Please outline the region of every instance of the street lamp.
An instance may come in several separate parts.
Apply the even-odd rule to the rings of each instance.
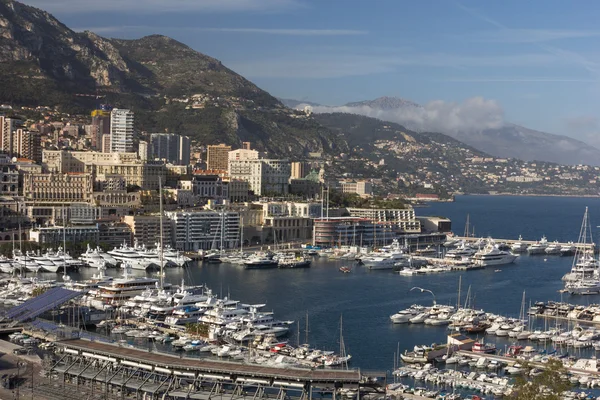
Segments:
[[[433,298],[433,304],[436,305],[435,294],[430,290],[419,287],[414,287],[409,290],[412,291],[416,289],[420,290],[422,292],[427,292],[431,294]]]

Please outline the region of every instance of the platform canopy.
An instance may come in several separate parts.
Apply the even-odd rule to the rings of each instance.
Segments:
[[[23,322],[33,319],[47,311],[58,307],[72,299],[84,294],[84,292],[70,290],[59,287],[49,289],[40,295],[28,300],[22,304],[14,307],[6,312],[5,317],[16,321]]]

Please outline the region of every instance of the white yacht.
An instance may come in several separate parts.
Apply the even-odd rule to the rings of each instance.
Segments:
[[[561,254],[562,245],[557,241],[555,241],[549,244],[548,244],[545,250],[545,253],[551,255]]]
[[[571,241],[569,241],[569,242],[562,246],[560,250],[560,255],[563,256],[570,256],[574,255],[577,248],[575,244]]]
[[[586,207],[583,219],[578,242],[579,246],[576,249],[570,274],[562,278],[568,281],[565,284],[565,290],[571,294],[595,294],[600,293],[600,281],[598,265],[598,261],[595,257],[593,251],[586,248],[589,243],[593,243],[591,227],[589,220],[588,208]]]
[[[394,252],[396,253],[382,254],[381,256],[365,259],[361,262],[369,269],[378,270],[388,269],[392,269],[399,264],[407,264],[404,266],[409,266],[409,259],[407,255],[403,253],[398,253]]]
[[[477,250],[469,246],[466,242],[462,241],[461,243],[457,245],[454,249],[449,250],[445,255],[444,258],[449,259],[455,260],[459,260],[465,257],[469,257],[475,254]]]
[[[124,267],[123,277],[112,280],[108,284],[98,285],[98,296],[106,302],[109,303],[114,303],[129,299],[137,295],[150,288],[154,288],[158,285],[159,281],[158,279],[145,277],[129,277],[132,269],[130,264],[126,263]],[[164,284],[169,286],[171,284]]]
[[[82,262],[90,266],[95,267],[99,265],[103,265],[107,264],[111,266],[116,266],[118,262],[116,259],[109,254],[102,251],[99,247],[95,249],[91,249],[88,243],[88,245],[85,253],[81,254],[79,258]]]
[[[544,235],[540,240],[533,244],[528,247],[527,251],[530,255],[537,254],[544,254],[547,247],[548,247],[548,243],[547,239]]]
[[[474,264],[480,266],[488,266],[509,264],[514,262],[516,260],[517,256],[508,252],[499,250],[494,244],[489,244],[474,255],[472,259]]]
[[[527,244],[523,242],[522,236],[520,235],[517,242],[513,243],[510,248],[512,252],[519,253],[526,252],[527,250],[528,245]]]

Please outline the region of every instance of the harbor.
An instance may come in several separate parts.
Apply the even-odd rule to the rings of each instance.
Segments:
[[[205,387],[190,386],[198,376],[171,384],[160,371],[145,375],[139,364],[151,365],[149,358],[142,361],[122,360],[138,364],[121,370],[107,386],[101,358],[88,367],[89,348],[76,348],[76,343],[91,343],[118,349],[164,357],[161,362],[184,360],[188,363],[224,363],[241,364],[258,370],[281,369],[276,363],[284,362],[287,369],[360,372],[362,381],[376,378],[380,388],[355,391],[349,385],[334,395],[348,397],[375,397],[395,379],[391,367],[394,353],[403,353],[425,343],[445,343],[448,334],[468,324],[392,323],[389,316],[416,305],[428,310],[435,301],[440,310],[452,308],[452,316],[465,309],[478,310],[505,320],[515,328],[525,319],[532,319],[532,332],[547,333],[545,341],[487,334],[483,331],[466,335],[476,341],[485,335],[484,343],[495,343],[501,358],[510,346],[532,347],[539,354],[556,352],[590,360],[595,355],[594,338],[579,341],[572,333],[577,324],[583,326],[582,332],[591,333],[598,310],[595,296],[579,296],[564,292],[564,277],[572,267],[573,256],[520,254],[511,264],[453,271],[451,275],[434,273],[403,275],[393,269],[374,269],[356,260],[304,254],[311,262],[309,268],[248,269],[242,264],[230,261],[240,253],[233,252],[225,254],[220,263],[190,260],[185,266],[165,268],[163,277],[150,270],[129,269],[127,279],[122,276],[127,268],[105,268],[100,280],[98,268],[82,268],[59,273],[23,273],[21,284],[5,282],[0,290],[0,298],[8,310],[20,303],[35,287],[43,286],[47,292],[60,287],[81,293],[28,322],[4,323],[7,329],[22,328],[22,334],[38,339],[37,347],[49,340],[57,344],[50,352],[58,357],[56,375],[65,388],[80,386],[85,392],[104,393],[108,385],[111,395],[119,397],[122,390],[148,389],[147,395],[184,392],[183,387],[199,398],[210,395],[216,381],[206,380]],[[212,337],[205,332],[197,335],[187,330],[185,321],[199,321],[208,304],[215,304],[224,309],[240,310],[240,317],[274,321],[271,329],[282,327],[286,332],[270,343],[279,351],[273,352],[257,342],[236,340],[247,328],[231,325],[232,334],[225,334],[227,329]],[[174,311],[168,297],[187,299],[193,307],[179,315],[182,325],[160,314]],[[124,279],[139,286],[127,300],[111,288]],[[412,253],[413,260],[423,260],[433,265],[447,262],[442,258]],[[410,384],[412,392],[401,393],[407,398],[423,398],[428,391],[414,390],[421,384]],[[328,355],[349,359],[336,366],[322,366]],[[320,362],[313,364],[301,355],[305,344]],[[569,222],[573,231],[578,231],[584,209],[578,209],[579,216]],[[68,366],[59,361],[65,354],[63,349],[76,351]],[[225,383],[223,396],[233,396],[234,380]],[[259,388],[249,384],[240,389],[253,396]],[[302,391],[289,389],[286,396],[303,397]],[[101,322],[100,326],[82,325],[88,318]],[[276,397],[281,387],[269,388],[268,394]],[[215,345],[215,353],[199,350]],[[576,234],[563,241],[578,241]],[[156,288],[163,281],[164,293]],[[100,374],[90,380],[92,372]],[[339,273],[346,266],[348,273]],[[465,392],[480,393],[467,388]],[[69,276],[63,283],[62,275]],[[443,396],[452,394],[448,389]]]

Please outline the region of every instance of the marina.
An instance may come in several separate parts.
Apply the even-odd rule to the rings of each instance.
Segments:
[[[271,310],[283,321],[292,321],[285,334],[275,341],[287,342],[290,349],[301,349],[303,343],[310,343],[310,349],[335,350],[336,355],[352,354],[351,369],[389,371],[393,353],[413,351],[415,346],[430,343],[444,344],[449,333],[468,328],[467,324],[441,321],[437,312],[435,324],[423,323],[392,323],[389,316],[417,305],[413,318],[430,309],[435,301],[439,311],[446,310],[449,317],[466,308],[503,318],[515,328],[525,319],[531,318],[536,329],[549,335],[544,341],[489,334],[472,323],[473,332],[460,331],[476,341],[485,335],[484,344],[493,343],[500,353],[515,345],[534,348],[538,355],[556,350],[558,355],[568,353],[586,360],[594,356],[596,339],[578,341],[574,336],[561,340],[551,339],[583,327],[581,333],[597,325],[594,317],[600,310],[594,303],[600,302],[594,295],[579,296],[564,292],[564,275],[571,270],[573,257],[537,256],[524,253],[510,264],[461,270],[458,264],[452,274],[433,273],[405,275],[390,270],[370,268],[353,260],[311,256],[311,268],[248,269],[225,258],[220,263],[190,262],[186,268],[165,268],[162,278],[142,270],[130,269],[128,279],[144,285],[137,292],[112,304],[108,298],[94,302],[105,287],[114,286],[121,278],[125,269],[105,268],[100,277],[98,269],[90,268],[69,271],[66,286],[83,292],[69,312],[43,318],[61,318],[67,326],[78,320],[85,307],[98,308],[98,316],[121,315],[120,323],[97,327],[92,342],[143,353],[161,354],[170,359],[188,359],[192,362],[236,362],[237,351],[248,357],[234,336],[220,335],[219,351],[234,354],[221,357],[203,354],[197,346],[209,346],[212,339],[207,337],[196,345],[192,336],[185,342],[176,338],[186,335],[184,326],[163,325],[161,313],[174,312],[176,306],[156,286],[162,279],[171,293],[180,293],[181,311],[187,302],[198,310],[190,309],[181,314],[184,318],[198,319],[207,311],[202,304],[228,304],[243,315],[265,319]],[[0,290],[0,296],[6,307],[14,306],[27,286],[51,288],[62,285],[61,273],[26,273],[21,284],[10,283]],[[577,207],[572,217],[561,231],[565,239],[548,229],[547,236],[576,242],[584,207]],[[145,376],[140,383],[132,371],[125,371],[124,379],[114,385],[111,390],[119,390],[127,379],[141,387],[145,378],[159,385],[165,379]],[[82,372],[75,367],[58,374],[69,384],[77,384],[77,372],[83,375],[102,366],[92,365]],[[259,368],[271,368],[275,358],[262,356],[264,350],[255,349],[264,359],[262,364],[243,364]],[[415,260],[425,260],[432,264],[448,262],[442,258],[414,254]],[[95,390],[106,390],[99,373]],[[413,390],[407,397],[420,398],[425,392]],[[48,337],[26,326],[24,333]],[[310,369],[301,359],[295,358],[294,364]],[[174,341],[190,349],[174,350]],[[514,233],[499,230],[498,236],[508,237]],[[107,335],[106,328],[123,332]],[[291,363],[284,351],[278,356]],[[235,329],[242,338],[243,327]],[[534,314],[529,304],[539,307]],[[591,226],[595,215],[590,208]],[[76,357],[81,357],[84,351],[81,347]],[[477,220],[471,209],[471,220]],[[343,315],[343,337],[340,320]],[[87,332],[78,343],[84,343]],[[359,393],[345,391],[355,397]],[[84,381],[90,390],[91,381]],[[223,320],[224,327],[232,322]],[[388,373],[388,383],[394,377]],[[301,390],[293,395],[303,396]],[[183,281],[186,289],[179,289]],[[251,309],[266,304],[263,308]]]

